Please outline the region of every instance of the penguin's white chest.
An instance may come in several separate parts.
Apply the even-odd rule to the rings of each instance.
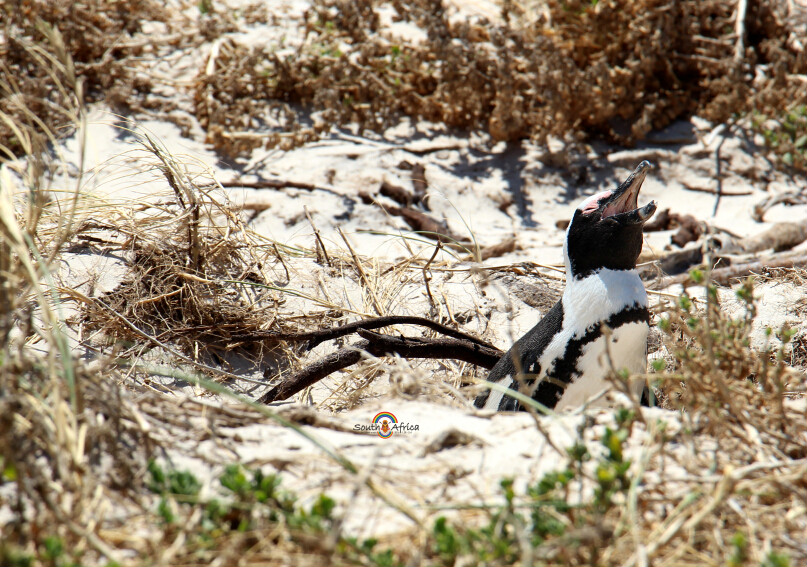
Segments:
[[[631,375],[646,373],[646,347],[649,328],[647,324],[642,322],[631,322],[614,329],[610,336],[604,334],[584,346],[576,364],[577,376],[565,389],[555,408],[556,411],[579,407],[591,399],[596,398],[605,390],[612,388],[612,384],[607,378],[612,368],[617,372],[626,368]],[[633,379],[630,385],[632,394],[638,398],[641,394],[644,382],[640,379]],[[593,406],[601,405],[602,396]]]

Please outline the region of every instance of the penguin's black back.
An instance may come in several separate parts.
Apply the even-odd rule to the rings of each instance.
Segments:
[[[562,302],[559,300],[534,327],[516,342],[506,354],[502,356],[490,372],[487,380],[505,386],[512,386],[517,390],[519,385],[511,383],[517,376],[522,375],[537,377],[541,372],[540,364],[538,359],[555,336],[561,331],[564,317]],[[564,388],[554,382],[544,380],[541,385],[540,399],[534,396],[539,403],[557,399]],[[517,399],[505,395],[498,406],[498,411],[517,411],[520,405]],[[475,406],[479,408],[484,407],[492,391],[486,390],[475,399]]]

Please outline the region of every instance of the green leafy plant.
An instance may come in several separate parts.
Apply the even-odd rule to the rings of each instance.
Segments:
[[[630,469],[631,461],[624,458],[623,446],[628,437],[633,418],[630,410],[620,410],[614,418],[618,425],[616,429],[607,428],[601,440],[605,454],[595,459],[584,444],[577,443],[568,448],[569,466],[563,470],[548,473],[536,484],[527,488],[523,495],[517,495],[511,478],[500,482],[504,503],[489,510],[489,520],[479,528],[448,521],[447,517],[439,517],[434,523],[431,534],[433,555],[443,566],[467,562],[478,564],[509,565],[526,556],[540,555],[562,561],[596,563],[599,549],[605,542],[579,537],[582,532],[593,528],[602,538],[608,539],[611,533],[609,515],[615,510],[631,485]],[[593,495],[586,500],[572,504],[570,490],[573,483],[594,481]],[[592,459],[595,465],[593,479],[587,472]]]
[[[781,164],[802,171],[807,171],[807,104],[802,103],[782,111],[778,114],[770,115],[759,113],[754,113],[751,121],[752,129],[763,136],[767,148]]]
[[[188,554],[202,554],[226,547],[228,541],[239,538],[254,538],[283,533],[285,537],[303,546],[310,545],[312,536],[324,542],[335,529],[337,519],[335,515],[336,501],[327,495],[321,494],[308,506],[301,506],[294,494],[282,488],[280,476],[272,474],[266,475],[259,469],[251,471],[238,464],[227,465],[218,479],[219,490],[217,498],[200,498],[202,484],[192,473],[163,467],[152,460],[148,466],[149,477],[146,484],[151,491],[161,496],[155,512],[163,520],[166,538],[171,538],[180,524],[189,533]],[[377,550],[377,540],[361,540],[339,537],[330,551],[346,561],[385,567],[398,564],[392,550]],[[188,525],[190,518],[195,518],[194,524]]]

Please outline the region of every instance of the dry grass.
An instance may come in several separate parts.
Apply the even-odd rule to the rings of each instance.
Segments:
[[[0,333],[2,340],[0,383],[2,419],[0,438],[0,460],[3,470],[2,483],[15,483],[15,499],[3,503],[14,511],[14,521],[6,523],[0,553],[3,564],[10,564],[18,554],[38,555],[45,538],[58,538],[86,553],[88,558],[117,557],[117,552],[95,534],[93,527],[110,513],[111,491],[120,490],[142,474],[142,461],[155,445],[137,407],[121,398],[110,363],[102,357],[91,363],[74,356],[65,319],[66,304],[54,277],[54,268],[63,244],[73,237],[76,194],[66,197],[62,211],[56,210],[49,196],[50,157],[42,152],[54,135],[43,122],[15,121],[15,117],[0,108],[0,120],[15,129],[12,144],[4,148],[11,159],[13,146],[24,150],[20,157],[0,166]],[[80,131],[84,122],[77,96],[62,82],[56,87],[70,104],[57,110]],[[67,84],[77,85],[70,56],[61,50],[60,58],[48,59],[50,69],[65,76]],[[30,46],[27,56],[38,57],[43,51]],[[26,109],[26,117],[36,117],[32,109]],[[5,81],[3,87],[10,90],[15,86]]]

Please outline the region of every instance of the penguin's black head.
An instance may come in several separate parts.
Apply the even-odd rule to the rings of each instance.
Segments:
[[[567,230],[565,246],[567,269],[574,278],[583,278],[602,268],[617,270],[627,270],[635,268],[637,259],[642,249],[642,234],[643,224],[655,213],[656,205],[652,202],[638,209],[637,201],[641,186],[652,165],[647,161],[642,161],[631,175],[613,191],[606,191],[587,198],[577,208]]]

